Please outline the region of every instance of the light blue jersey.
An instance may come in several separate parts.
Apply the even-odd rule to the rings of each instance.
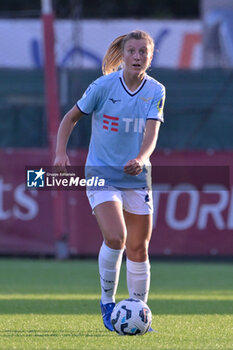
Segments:
[[[121,70],[99,78],[90,85],[77,103],[78,108],[85,114],[92,114],[92,134],[86,164],[86,177],[97,176],[105,179],[106,184],[121,188],[137,188],[148,187],[150,184],[149,164],[149,158],[142,173],[137,176],[132,176],[124,173],[123,169],[126,163],[130,160],[136,158],[140,150],[145,132],[146,122],[149,118],[163,122],[163,110],[165,95],[165,87],[147,74],[137,90],[133,92],[128,89],[124,81],[123,75],[123,71]]]

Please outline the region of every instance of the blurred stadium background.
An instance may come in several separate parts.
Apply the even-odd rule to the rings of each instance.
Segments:
[[[136,28],[148,31],[155,40],[156,50],[149,74],[164,84],[168,90],[165,111],[165,123],[161,130],[157,149],[152,158],[152,165],[159,167],[169,167],[170,177],[154,181],[154,230],[150,248],[151,257],[213,257],[228,258],[233,256],[233,185],[232,181],[233,149],[233,2],[212,0],[166,0],[148,1],[138,0],[119,0],[115,1],[101,0],[54,0],[52,4],[54,13],[55,58],[58,85],[59,107],[56,115],[57,121],[80,97],[89,84],[101,74],[101,61],[108,46],[115,37]],[[92,256],[97,254],[102,240],[99,230],[90,210],[84,191],[67,191],[58,193],[53,191],[30,191],[25,188],[26,179],[25,166],[35,169],[51,164],[51,128],[46,105],[45,72],[44,67],[45,57],[43,27],[40,1],[1,0],[0,5],[0,210],[0,255],[56,256],[62,258],[73,256]],[[91,117],[84,117],[75,129],[69,143],[69,153],[73,164],[84,164],[90,136]],[[181,189],[182,182],[173,184],[173,172],[177,166],[184,172],[190,166],[196,169],[207,169],[228,171],[229,183],[208,183],[208,170],[200,189],[197,185],[196,174],[190,177],[185,189]]]

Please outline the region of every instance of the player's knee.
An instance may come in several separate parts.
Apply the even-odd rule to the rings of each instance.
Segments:
[[[107,246],[113,249],[123,249],[125,244],[123,239],[118,237],[113,237],[105,239],[105,242]]]
[[[146,242],[142,243],[144,244],[139,244],[127,245],[126,250],[127,257],[131,260],[140,262],[142,261],[146,261],[148,258],[148,243]]]
[[[114,233],[116,234],[106,235],[105,236],[105,242],[107,245],[108,246],[113,249],[123,249],[125,246],[125,237],[124,233]]]

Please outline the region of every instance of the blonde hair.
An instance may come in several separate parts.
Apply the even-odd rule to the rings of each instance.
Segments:
[[[116,38],[110,45],[103,59],[102,64],[102,71],[104,75],[110,74],[111,73],[119,69],[123,62],[123,53],[124,47],[127,41],[131,39],[135,39],[138,40],[143,39],[147,40],[149,44],[151,47],[151,60],[152,60],[154,49],[154,42],[151,36],[147,33],[143,31],[139,30],[135,30],[127,34],[123,35],[122,35]]]

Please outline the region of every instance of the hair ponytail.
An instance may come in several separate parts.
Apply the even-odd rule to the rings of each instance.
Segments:
[[[122,46],[123,40],[126,36],[127,35],[124,35],[117,37],[110,45],[103,59],[102,64],[102,71],[104,75],[110,74],[118,69],[122,62]]]

